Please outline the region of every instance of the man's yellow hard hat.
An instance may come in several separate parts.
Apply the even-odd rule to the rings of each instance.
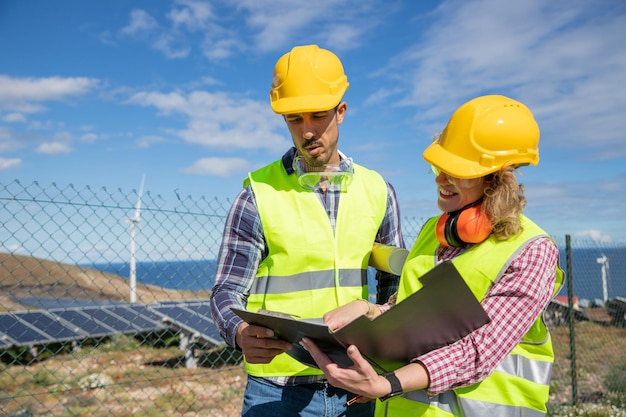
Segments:
[[[282,56],[277,62],[275,66],[270,94],[270,100],[272,108],[277,114],[286,114],[325,111],[333,108],[339,104],[349,85],[342,63],[335,54],[316,45],[296,46],[290,52]]]

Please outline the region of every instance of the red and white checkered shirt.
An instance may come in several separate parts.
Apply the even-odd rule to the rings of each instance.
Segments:
[[[499,281],[492,286],[482,301],[482,306],[492,321],[453,344],[430,352],[414,359],[422,363],[430,374],[430,385],[427,390],[427,395],[432,396],[457,388],[471,385],[480,381],[487,377],[503,359],[519,342],[548,304],[553,295],[555,284],[555,270],[559,255],[557,248],[549,238],[539,238],[527,245],[523,250],[512,262]],[[439,252],[438,262],[452,259],[464,252],[466,248],[442,247]],[[393,304],[381,305],[381,312],[387,311]]]

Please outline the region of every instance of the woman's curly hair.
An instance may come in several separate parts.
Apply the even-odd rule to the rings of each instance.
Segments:
[[[526,205],[526,199],[524,195],[524,186],[518,183],[516,176],[516,167],[512,166],[507,166],[502,168],[498,171],[485,177],[485,189],[483,202],[482,206],[488,215],[492,225],[492,234],[499,240],[505,240],[520,233],[523,230],[520,222],[520,217]]]

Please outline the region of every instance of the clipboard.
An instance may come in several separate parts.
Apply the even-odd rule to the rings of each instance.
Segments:
[[[309,337],[335,362],[345,368],[353,365],[346,353],[346,348],[352,344],[356,345],[362,354],[378,372],[385,372],[396,369],[406,364],[412,359],[430,351],[453,343],[475,330],[490,322],[490,319],[461,276],[452,262],[446,260],[419,278],[424,287],[398,303],[387,312],[372,320],[362,315],[335,332],[331,331],[320,318],[312,319],[300,319],[284,313],[263,311],[253,312],[232,308],[234,312],[248,323],[273,329],[276,335],[292,343],[294,347],[286,353],[306,365],[317,367],[311,356],[298,343],[304,337]]]

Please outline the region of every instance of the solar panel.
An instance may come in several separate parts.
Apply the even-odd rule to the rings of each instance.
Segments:
[[[208,318],[212,320],[212,315],[210,309],[210,307],[208,303],[204,303],[200,304],[191,304],[186,307],[187,309],[191,310],[200,315]]]
[[[175,305],[177,306],[186,305],[190,302],[188,301],[174,300],[163,300],[165,301],[160,301],[155,305],[162,306],[170,306]]]
[[[122,320],[128,322],[136,331],[150,331],[162,328],[164,327],[159,316],[151,312],[146,308],[142,311],[129,305],[123,305],[119,306],[112,306],[102,310],[117,317],[118,317]]]
[[[7,348],[15,344],[15,341],[13,341],[5,334],[0,332],[0,348],[5,349],[3,348]]]
[[[158,330],[164,328],[166,323],[175,328],[191,333],[209,343],[215,345],[223,344],[217,328],[211,316],[208,300],[172,301],[151,305],[102,302],[83,303],[84,300],[58,299],[28,297],[19,299],[20,303],[41,307],[46,306],[51,308],[47,311],[32,311],[15,313],[0,314],[0,348],[15,345],[29,345],[80,339],[90,337],[102,337],[117,333],[133,333]]]
[[[208,299],[194,299],[190,300],[167,300],[161,301],[156,304],[152,304],[154,305],[163,306],[178,306],[187,307],[191,305],[207,304],[208,305],[210,300]]]
[[[180,305],[159,305],[150,307],[158,313],[163,315],[166,321],[172,325],[184,330],[197,334],[202,337],[205,341],[215,345],[223,344],[216,326],[212,319],[198,314],[191,310]]]
[[[157,323],[161,323],[162,316],[154,312],[149,306],[141,304],[128,304],[127,307],[132,310],[136,312],[142,316]]]
[[[15,300],[21,303],[33,306],[50,308],[46,311],[32,311],[0,314],[0,349],[16,345],[31,345],[96,337],[108,336],[114,333],[134,333],[164,329],[167,323],[173,327],[193,334],[209,344],[218,345],[223,344],[218,330],[211,317],[208,300],[173,301],[150,305],[92,301],[88,300],[60,299],[27,297]]]
[[[113,330],[113,332],[126,333],[132,333],[137,331],[133,324],[126,320],[120,318],[111,313],[105,308],[88,308],[81,310],[82,313],[107,326]]]
[[[13,313],[9,313],[0,315],[0,332],[4,333],[14,340],[20,345],[29,345],[50,342],[53,340],[50,336],[39,330],[31,324],[21,319],[20,317]]]
[[[187,309],[192,311],[200,316],[207,321],[211,323],[210,327],[205,328],[203,333],[207,335],[212,339],[222,341],[221,336],[217,327],[213,320],[212,315],[210,311],[210,306],[206,303],[202,304],[186,306]]]
[[[58,318],[46,312],[38,311],[30,311],[26,312],[13,313],[22,320],[34,327],[39,331],[47,335],[53,341],[59,341],[74,340],[84,338],[86,334],[80,333],[79,329],[68,323],[64,323]]]
[[[199,317],[191,312],[180,305],[161,305],[152,308],[157,312],[162,315],[166,318],[171,322],[180,322],[186,325],[192,329],[198,327],[202,323]]]
[[[51,312],[64,320],[74,325],[90,337],[100,337],[109,335],[116,332],[114,329],[104,324],[85,314],[80,310],[59,310]]]
[[[126,304],[122,302],[85,299],[56,298],[38,297],[13,297],[12,299],[18,303],[22,304],[47,310],[93,307],[98,306],[109,305]]]

